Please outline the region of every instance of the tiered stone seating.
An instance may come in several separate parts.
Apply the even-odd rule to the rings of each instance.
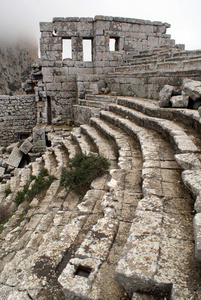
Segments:
[[[154,99],[158,99],[160,90],[162,89],[165,84],[175,85],[179,89],[182,83],[182,80],[186,77],[197,80],[201,80],[201,74],[200,70],[201,62],[201,50],[193,51],[186,51],[175,48],[173,49],[169,49],[163,50],[159,49],[154,51],[143,51],[134,55],[130,55],[130,59],[125,59],[121,66],[115,68],[115,72],[106,74],[106,82],[111,91],[114,91],[121,95],[130,96],[142,97]]]
[[[43,162],[40,158],[29,166],[22,177],[23,183],[26,172],[37,174],[41,166],[45,166],[56,177],[42,202],[35,198],[30,204],[31,208],[22,222],[16,228],[3,231],[1,256],[2,258],[1,273],[0,298],[6,299],[4,295],[9,295],[10,299],[20,298],[45,299],[59,297],[67,299],[130,299],[137,300],[162,298],[183,299],[190,299],[199,295],[201,291],[200,278],[198,270],[199,264],[194,255],[193,218],[192,212],[194,201],[182,182],[190,189],[192,194],[197,197],[196,204],[199,210],[200,165],[199,117],[195,111],[166,108],[159,108],[156,101],[118,96],[108,104],[108,111],[101,110],[98,117],[91,118],[89,123],[73,129],[70,137],[65,137],[56,132],[48,134],[51,144],[43,156]],[[82,200],[74,193],[61,190],[59,182],[61,169],[72,156],[81,151],[87,154],[100,154],[111,161],[109,173],[95,180]],[[19,217],[24,208],[21,203],[15,215]],[[198,238],[199,226],[199,218],[194,220]],[[199,237],[196,241],[196,252],[199,256]]]
[[[115,101],[119,104],[108,104],[109,111],[100,111],[100,118],[91,118],[91,124],[106,134],[106,136],[114,137],[117,145],[120,139],[113,126],[119,127],[132,138],[139,140],[143,158],[142,176],[143,180],[142,187],[143,197],[138,203],[128,239],[115,272],[115,279],[124,286],[130,298],[133,294],[133,299],[151,299],[150,297],[171,297],[175,300],[178,294],[182,299],[189,299],[194,295],[199,295],[200,286],[197,272],[195,267],[189,267],[189,263],[195,266],[197,262],[194,256],[193,225],[193,217],[191,213],[193,209],[193,200],[187,190],[183,187],[181,177],[181,168],[196,168],[196,172],[199,173],[200,163],[199,155],[200,149],[199,133],[188,125],[192,125],[199,130],[199,118],[197,112],[191,110],[167,109],[159,108],[156,101],[134,98],[118,97]],[[92,289],[88,289],[83,278],[75,277],[78,281],[76,286],[75,280],[69,284],[65,283],[76,271],[79,264],[92,269],[89,278],[93,280],[98,272],[96,263],[87,260],[91,255],[82,249],[76,253],[80,260],[72,262],[71,269],[68,265],[61,278],[61,283],[65,286],[66,298],[70,295],[79,295],[88,298],[97,299]],[[186,173],[188,185],[194,193],[198,194],[199,177],[193,183],[190,174]],[[197,279],[193,289],[188,283],[190,273]],[[148,294],[148,298],[141,296],[137,292]],[[81,264],[80,257],[86,259],[86,263]],[[185,182],[185,170],[182,176]],[[85,242],[83,247],[89,244]]]

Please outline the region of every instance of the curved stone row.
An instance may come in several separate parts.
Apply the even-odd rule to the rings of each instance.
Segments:
[[[135,124],[129,120],[111,112],[107,112],[101,111],[101,117],[119,126],[129,133],[137,137],[140,143],[144,161],[143,166],[143,192],[144,198],[139,202],[133,222],[128,240],[117,268],[115,277],[126,289],[131,296],[134,291],[157,294],[160,296],[166,296],[176,289],[178,294],[187,299],[193,293],[190,287],[186,288],[186,284],[185,280],[179,282],[182,274],[189,265],[184,262],[190,252],[193,257],[193,243],[192,218],[191,214],[192,206],[192,199],[179,183],[180,179],[180,170],[174,159],[174,153],[166,141],[157,133]],[[170,253],[175,253],[175,247],[179,247],[185,257],[176,267],[174,264],[178,259],[177,255],[174,256]],[[171,274],[175,273],[176,276],[169,277],[168,272],[165,271],[162,261],[166,261],[168,265],[168,270]],[[171,230],[176,233],[167,232],[167,224],[172,221]],[[165,258],[168,253],[173,256],[172,263]],[[174,202],[178,210],[170,209],[168,201],[172,205]],[[180,198],[185,196],[185,201]],[[180,215],[181,208],[181,204],[183,208]]]
[[[83,299],[118,299],[124,295],[124,292],[120,285],[114,282],[113,277],[113,273],[124,243],[119,244],[120,237],[122,241],[126,242],[125,228],[128,233],[137,203],[141,197],[141,160],[139,152],[139,146],[133,145],[133,141],[122,131],[117,128],[110,126],[104,121],[94,117],[91,121],[91,125],[101,131],[109,140],[114,139],[118,149],[119,156],[118,161],[119,168],[111,167],[110,172],[111,179],[108,183],[109,192],[105,193],[100,201],[103,213],[103,217],[101,217],[88,233],[85,239],[76,252],[74,257],[70,260],[58,280],[62,284],[67,300],[76,297]],[[84,127],[84,132],[90,136],[101,149],[102,145],[97,134],[98,131],[87,125],[81,126]],[[89,213],[91,210],[91,202],[90,199],[80,204],[77,208],[82,209],[83,213]],[[85,278],[78,273],[80,268],[90,270],[87,278]],[[107,157],[113,158],[113,156],[108,155],[108,151],[103,151]],[[110,289],[113,285],[114,289]],[[79,275],[75,276],[76,272]]]

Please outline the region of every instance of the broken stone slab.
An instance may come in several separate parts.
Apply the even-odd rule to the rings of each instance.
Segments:
[[[24,154],[28,154],[28,152],[32,149],[33,145],[27,138],[20,147],[20,149],[19,147],[20,151],[24,153]]]
[[[59,283],[63,286],[63,290],[65,295],[65,299],[91,299],[87,297],[90,293],[91,287],[96,278],[98,270],[99,269],[102,262],[100,260],[93,258],[80,259],[78,258],[74,258],[69,261],[69,262],[61,274],[58,279]]]
[[[172,96],[174,91],[174,87],[169,85],[165,85],[162,89],[159,94],[159,106],[162,107],[168,107],[170,106],[170,102],[171,96]]]
[[[7,164],[16,168],[18,167],[22,159],[23,155],[23,153],[15,146],[12,151],[8,159]]]
[[[191,99],[195,101],[201,98],[201,82],[199,81],[192,80],[188,78],[186,78],[183,80],[182,89]]]
[[[188,106],[189,100],[189,96],[185,95],[180,95],[176,96],[172,96],[170,99],[171,104],[172,102],[172,107],[175,108],[187,108]]]
[[[1,167],[0,168],[0,177],[2,177],[3,176],[5,172],[5,168]]]
[[[196,197],[200,194],[201,190],[201,169],[195,169],[191,170],[186,170],[182,172],[182,178],[184,183],[186,187],[190,190],[194,197]]]
[[[194,226],[194,230],[195,246],[195,257],[200,260],[201,260],[201,213],[197,213],[194,218],[193,224]]]
[[[194,153],[182,153],[180,154],[176,154],[174,155],[175,159],[180,166],[185,170],[190,169],[200,169],[201,167],[201,162],[198,157],[200,157]]]
[[[9,153],[10,154],[14,148],[15,147],[19,147],[19,143],[20,144],[18,141],[17,143],[13,143],[9,145],[6,149],[7,153]]]

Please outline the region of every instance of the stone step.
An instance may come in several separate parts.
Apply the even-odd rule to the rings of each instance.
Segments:
[[[56,173],[57,167],[57,163],[56,158],[54,152],[51,148],[52,147],[49,147],[46,152],[42,155],[44,162],[44,167],[49,171],[47,172],[51,175],[54,175]]]
[[[108,124],[104,121],[99,118],[91,118],[90,123],[99,130],[110,139],[112,138],[116,144],[117,149],[118,153],[118,165],[121,169],[125,169],[128,170],[132,169],[132,164],[133,162],[131,156],[131,148],[130,144],[131,142],[129,137],[123,132],[118,130],[118,128],[112,128],[111,124]]]
[[[117,157],[116,159],[114,148],[111,142],[102,135],[101,135],[99,131],[96,130],[96,129],[89,125],[81,125],[80,127],[82,132],[86,134],[94,144],[98,150],[99,155],[104,157],[110,161],[111,161],[112,165],[115,165]]]
[[[101,117],[110,121],[125,130],[129,134],[135,135],[139,140],[144,161],[143,166],[143,190],[144,198],[138,202],[138,206],[136,212],[136,216],[133,220],[128,240],[123,252],[115,273],[116,280],[123,285],[131,298],[133,292],[140,290],[145,293],[150,293],[158,297],[166,297],[171,293],[179,293],[183,299],[189,299],[194,293],[189,286],[186,286],[188,280],[182,276],[189,264],[187,262],[190,253],[193,264],[196,264],[193,253],[193,234],[192,217],[191,213],[192,209],[193,201],[188,193],[181,184],[180,170],[174,159],[174,152],[169,143],[157,133],[152,130],[141,127],[141,128],[129,120],[121,117],[111,112],[101,112]],[[182,258],[178,259],[178,254],[174,249],[178,247],[182,254]],[[181,208],[181,210],[172,208],[172,203]],[[194,276],[198,279],[197,273],[196,268],[193,269]],[[173,262],[167,258],[172,256],[174,252]],[[199,279],[195,287],[199,289]],[[169,230],[170,223],[171,221],[171,227]]]
[[[27,234],[33,227],[33,232],[31,232],[31,239],[27,240],[22,249],[18,251],[14,258],[10,261],[7,259],[5,267],[1,274],[1,282],[3,286],[0,290],[0,294],[5,291],[6,286],[10,285],[14,288],[10,292],[9,296],[13,290],[28,291],[30,297],[39,299],[40,291],[44,289],[44,277],[41,278],[40,273],[43,269],[43,274],[55,281],[57,277],[56,267],[61,263],[67,251],[72,251],[73,247],[76,249],[83,239],[87,232],[101,215],[101,209],[99,203],[104,193],[104,186],[106,189],[106,184],[107,180],[104,175],[102,181],[99,179],[92,183],[92,188],[83,199],[83,205],[79,204],[80,198],[72,193],[68,193],[64,190],[55,197],[54,189],[46,197],[37,208],[34,214],[32,227],[26,230]],[[46,286],[48,285],[46,300],[49,296],[51,292],[53,296],[60,287],[55,283],[53,288],[48,278],[46,282]],[[59,182],[57,181],[55,183],[59,188]],[[41,216],[40,221],[37,216]],[[100,186],[100,190],[96,189]],[[34,284],[33,282],[34,275]]]
[[[99,103],[105,102],[103,103],[107,102],[108,103],[115,102],[116,98],[116,97],[109,95],[86,95],[85,101],[86,100],[97,102],[101,102]]]
[[[138,63],[142,63],[158,61],[164,61],[182,59],[180,60],[192,59],[196,59],[201,57],[201,52],[200,50],[192,51],[180,51],[182,50],[177,51],[176,52],[174,48],[173,51],[168,50],[164,52],[165,51],[151,52],[148,51],[135,57],[134,55],[133,58],[127,61],[128,63],[133,64]]]
[[[160,132],[169,137],[174,144],[179,154],[180,153],[193,153],[191,152],[199,153],[200,151],[199,144],[199,140],[196,146],[195,141],[195,139],[189,134],[188,136],[188,130],[183,128],[179,125],[176,122],[158,118],[155,118],[147,116],[140,112],[135,111],[132,109],[123,107],[123,106],[118,105],[114,104],[110,104],[109,106],[109,110],[117,113],[133,121],[142,126],[151,128]]]
[[[121,165],[122,169],[110,169],[111,180],[108,184],[109,190],[102,198],[101,204],[104,216],[100,218],[88,233],[85,239],[78,249],[74,256],[69,262],[59,278],[59,282],[62,284],[66,298],[77,297],[88,299],[101,299],[104,294],[104,299],[112,299],[116,300],[125,295],[120,285],[114,282],[113,277],[113,273],[124,243],[126,239],[135,208],[141,196],[141,168],[142,160],[139,151],[139,146],[135,143],[123,132],[117,128],[108,126],[107,122],[96,118],[91,118],[91,125],[95,126],[108,137],[115,139],[119,149],[119,153],[121,157],[130,157],[130,165],[127,167],[126,163]],[[84,269],[88,269],[88,278],[83,278],[79,272],[79,268]],[[111,286],[115,286],[115,292],[113,291],[111,296]],[[101,278],[104,278],[104,284],[99,285]],[[121,232],[121,243],[119,240]],[[88,208],[85,206],[84,212]],[[90,279],[90,285],[87,283]]]
[[[199,122],[200,118],[199,114],[197,110],[189,109],[165,108],[159,107],[158,100],[153,100],[144,98],[130,97],[119,97],[118,95],[116,102],[120,105],[131,108],[135,110],[143,112],[145,114],[153,117],[166,119],[173,120],[184,123],[185,125],[193,127],[199,131],[201,132],[201,127]]]
[[[74,128],[71,133],[71,138],[78,143],[81,150],[83,154],[88,155],[96,155],[97,153],[94,148],[93,150],[93,145],[90,141],[86,136],[82,134],[80,128]]]
[[[76,143],[73,142],[71,138],[64,138],[66,139],[62,140],[62,142],[68,153],[69,159],[72,159],[76,154],[77,153],[81,152],[80,151],[80,150]]]
[[[87,106],[96,108],[107,109],[108,105],[107,101],[106,103],[88,100],[79,100],[79,104],[82,106]]]
[[[170,70],[173,71],[187,70],[191,70],[195,69],[196,70],[200,68],[201,64],[201,58],[197,58],[197,59],[188,60],[184,60],[178,59],[166,61],[154,61],[139,62],[134,64],[130,64],[126,66],[122,66],[118,67],[115,68],[115,72],[129,73],[131,74],[137,72],[141,72],[146,70],[150,71],[155,70],[159,71],[161,70],[165,70],[166,72]]]

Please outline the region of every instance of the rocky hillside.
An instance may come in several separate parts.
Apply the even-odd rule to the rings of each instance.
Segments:
[[[0,42],[0,94],[12,95],[21,93],[21,83],[28,79],[31,72],[31,66],[34,61],[38,58],[38,52],[37,45],[31,44],[27,42],[10,44],[2,42]]]

